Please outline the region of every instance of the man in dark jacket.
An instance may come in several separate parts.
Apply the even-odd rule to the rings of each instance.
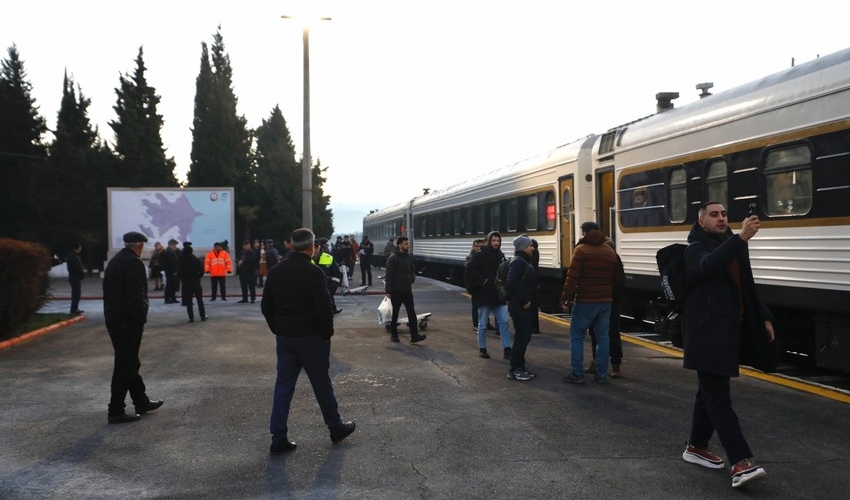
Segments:
[[[473,303],[478,309],[478,338],[479,356],[486,359],[490,357],[486,349],[487,329],[488,317],[492,311],[495,318],[501,341],[504,350],[503,359],[512,359],[512,354],[510,332],[508,321],[509,316],[506,301],[500,299],[495,285],[499,265],[505,258],[501,250],[501,235],[496,231],[492,231],[488,235],[481,251],[474,255],[465,269],[464,281],[472,286],[472,297]]]
[[[247,303],[250,295],[250,302],[254,304],[256,296],[256,286],[255,277],[259,264],[259,258],[251,246],[250,240],[244,240],[240,254],[237,263],[237,270],[239,277],[242,295],[242,299],[238,303]]]
[[[177,303],[176,294],[179,288],[179,279],[177,274],[178,268],[178,261],[179,253],[177,247],[177,240],[170,239],[166,248],[162,254],[161,259],[161,265],[164,271],[166,277],[166,281],[164,295],[164,303],[171,304]]]
[[[571,373],[562,379],[567,383],[580,384],[584,382],[583,347],[585,332],[592,326],[597,335],[598,346],[595,359],[597,372],[593,377],[596,382],[603,383],[607,381],[609,357],[609,331],[611,307],[614,287],[618,285],[617,260],[616,252],[607,244],[605,235],[601,233],[597,223],[590,221],[582,224],[581,228],[583,235],[574,249],[561,297],[563,310],[571,313],[570,339],[571,361]]]
[[[359,246],[359,254],[361,274],[361,286],[372,286],[372,270],[371,272],[372,259],[374,252],[374,244],[369,239],[368,235],[364,235]]]
[[[334,333],[333,312],[324,273],[310,261],[316,250],[315,237],[310,229],[303,228],[295,231],[291,238],[293,250],[291,256],[270,270],[261,302],[261,311],[276,340],[277,372],[270,426],[272,438],[270,453],[276,454],[295,449],[297,444],[288,440],[288,419],[290,406],[297,380],[302,368],[307,374],[331,437],[332,442],[336,443],[344,439],[355,430],[355,423],[350,421],[343,423],[338,412],[338,405],[329,374],[330,340]]]
[[[716,432],[732,466],[732,486],[736,488],[766,476],[764,469],[753,462],[752,453],[741,431],[738,418],[731,405],[730,378],[739,376],[740,345],[768,347],[773,338],[772,315],[757,295],[746,243],[758,232],[760,223],[757,216],[750,216],[743,221],[740,233],[735,235],[728,226],[727,211],[720,202],[708,202],[701,207],[698,220],[691,229],[685,254],[685,278],[689,290],[683,310],[684,367],[697,371],[699,386],[695,400],[690,438],[682,456],[685,461],[711,468],[724,468],[724,460],[707,449],[710,438]]]
[[[164,402],[150,400],[146,393],[145,385],[139,373],[140,366],[139,351],[149,306],[147,291],[147,278],[145,266],[140,257],[147,239],[142,233],[130,232],[123,235],[125,247],[110,260],[104,272],[103,287],[104,312],[105,322],[114,350],[114,367],[111,382],[111,397],[108,409],[108,423],[132,422],[140,419],[140,415],[159,408]],[[125,412],[125,400],[128,390],[137,412],[131,414]]]
[[[71,314],[81,314],[85,311],[79,310],[79,304],[81,297],[81,282],[85,275],[84,269],[79,255],[81,251],[81,244],[77,242],[73,244],[72,251],[67,254],[66,263],[68,274],[68,278],[71,289],[71,303],[70,310]]]
[[[202,321],[207,321],[203,299],[203,293],[201,279],[204,275],[204,266],[200,259],[193,253],[192,242],[183,242],[183,249],[180,253],[178,264],[178,276],[182,285],[182,305],[186,307],[190,324],[194,322],[193,301],[193,297],[197,302],[199,314]]]
[[[397,251],[389,257],[386,264],[385,291],[392,304],[391,331],[391,341],[399,342],[397,323],[401,305],[404,305],[408,316],[408,325],[410,329],[411,343],[419,342],[426,339],[426,335],[418,334],[418,323],[413,301],[412,286],[416,276],[414,260],[409,251],[409,238],[400,236],[397,240]]]
[[[531,338],[536,307],[534,299],[536,294],[537,284],[536,273],[531,261],[534,250],[531,238],[521,235],[514,239],[515,258],[511,261],[508,270],[506,282],[506,287],[508,291],[508,309],[513,322],[515,331],[510,366],[507,377],[514,380],[527,381],[536,375],[526,369],[525,354]]]

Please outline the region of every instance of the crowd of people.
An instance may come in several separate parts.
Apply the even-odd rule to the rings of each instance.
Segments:
[[[765,469],[755,463],[731,404],[730,378],[738,375],[739,351],[728,346],[769,344],[773,339],[772,316],[756,293],[746,242],[759,231],[758,217],[746,218],[738,235],[729,230],[725,207],[716,201],[704,204],[688,238],[684,272],[689,291],[684,310],[683,335],[685,348],[684,367],[697,371],[699,382],[693,409],[691,433],[682,460],[708,468],[725,468],[725,460],[708,449],[709,440],[716,433],[731,465],[732,485],[735,489],[766,476]],[[327,238],[316,238],[310,229],[301,228],[284,242],[285,252],[280,256],[272,240],[244,241],[236,262],[244,302],[256,302],[256,287],[264,287],[260,310],[276,340],[277,370],[270,425],[272,455],[297,448],[288,433],[289,409],[300,370],[305,369],[334,444],[354,433],[356,424],[342,421],[329,374],[330,340],[334,333],[334,315],[340,312],[333,299],[338,287],[352,278],[356,261],[361,264],[361,286],[370,286],[374,245],[365,235],[359,244],[351,235],[339,236],[331,249]],[[480,358],[491,358],[486,346],[489,319],[492,314],[505,360],[509,360],[507,379],[525,382],[537,377],[527,366],[526,354],[533,333],[539,332],[538,283],[539,248],[535,240],[524,234],[512,239],[513,255],[507,259],[502,250],[502,235],[494,230],[484,240],[475,240],[465,265],[464,283],[471,296],[473,322]],[[570,315],[570,370],[562,382],[583,385],[587,373],[599,385],[621,376],[622,350],[618,320],[618,304],[624,281],[624,266],[612,242],[594,221],[581,224],[582,236],[574,248],[560,298],[562,310]],[[124,234],[125,248],[110,261],[103,277],[105,322],[116,353],[107,418],[110,423],[132,422],[163,405],[161,400],[150,400],[139,372],[138,352],[148,307],[146,271],[140,258],[146,237],[138,232]],[[202,298],[201,277],[210,274],[213,302],[219,289],[222,300],[227,300],[224,277],[234,271],[225,246],[217,242],[202,262],[192,251],[192,244],[184,241],[182,252],[176,252],[176,241],[170,240],[167,248],[155,245],[156,267],[165,270],[165,302],[174,302],[168,285],[178,277],[183,289],[183,303],[192,322],[194,297],[202,321],[207,319]],[[398,323],[401,306],[407,311],[411,344],[427,339],[419,331],[412,290],[417,271],[407,236],[388,241],[384,250],[385,292],[392,305],[390,341],[399,342]],[[584,337],[589,332],[592,338],[592,362],[584,367]],[[126,413],[124,401],[129,391],[136,413]],[[175,255],[175,265],[169,265],[169,251]],[[507,321],[513,321],[513,337]]]

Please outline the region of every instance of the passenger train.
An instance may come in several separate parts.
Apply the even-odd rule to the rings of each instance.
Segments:
[[[753,272],[762,297],[776,314],[777,353],[796,362],[850,373],[850,48],[713,95],[704,86],[700,100],[675,109],[669,102],[679,94],[659,93],[657,113],[569,143],[542,154],[374,212],[364,218],[364,233],[376,242],[403,235],[409,237],[417,266],[423,274],[459,283],[472,240],[500,230],[506,255],[512,254],[511,240],[522,233],[539,241],[542,309],[553,311],[583,221],[595,221],[613,239],[624,264],[627,288],[621,314],[654,326],[657,332],[676,338],[677,319],[660,298],[660,284],[655,257],[657,250],[673,242],[685,242],[703,201],[721,201],[727,208],[731,227],[737,231],[750,209],[762,220],[760,233],[749,242]]]

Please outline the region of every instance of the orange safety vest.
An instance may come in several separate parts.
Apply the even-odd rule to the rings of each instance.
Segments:
[[[204,265],[205,272],[209,273],[211,277],[221,277],[226,275],[226,273],[232,273],[232,264],[230,256],[226,251],[222,250],[217,253],[213,250],[206,254]]]

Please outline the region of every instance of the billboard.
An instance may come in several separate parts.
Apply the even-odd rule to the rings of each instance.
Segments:
[[[109,231],[109,252],[115,252],[124,247],[122,236],[129,231],[137,231],[147,235],[151,247],[153,242],[159,241],[164,245],[172,238],[180,242],[191,241],[196,250],[211,249],[214,242],[228,240],[233,246],[235,229],[234,224],[234,204],[233,187],[223,188],[107,188]]]

